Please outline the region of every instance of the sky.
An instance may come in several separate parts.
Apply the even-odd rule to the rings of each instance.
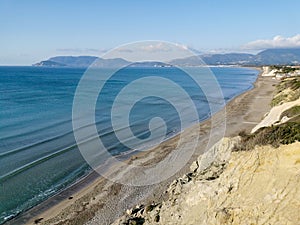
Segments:
[[[159,40],[178,43],[203,52],[253,52],[272,47],[300,47],[300,22],[299,15],[300,1],[296,0],[226,0],[153,0],[149,1],[143,0],[109,0],[104,1],[98,0],[42,0],[0,0],[0,65],[30,65],[53,56],[62,55],[94,55],[99,56],[108,50],[127,43],[146,40]]]

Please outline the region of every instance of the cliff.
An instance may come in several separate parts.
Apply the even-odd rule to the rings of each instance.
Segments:
[[[209,151],[198,159],[191,167],[191,172],[183,177],[176,180],[171,184],[168,190],[169,197],[166,201],[145,206],[139,206],[126,212],[128,213],[113,224],[170,224],[175,225],[190,224],[205,225],[210,224],[214,225],[219,224],[296,224],[300,219],[299,209],[300,203],[300,178],[299,174],[300,168],[300,142],[287,145],[283,145],[278,148],[267,146],[255,147],[252,151],[232,152],[239,143],[241,139],[237,138],[230,139],[224,138]]]
[[[223,138],[208,151],[202,155],[191,165],[190,172],[173,182],[169,187],[167,191],[168,196],[166,200],[148,205],[139,205],[127,211],[125,215],[113,224],[165,224],[179,225],[188,224],[194,225],[239,224],[299,224],[300,218],[299,210],[300,206],[300,126],[299,94],[299,78],[283,80],[277,87],[272,104],[274,106],[259,125],[249,134],[241,131],[240,136],[232,138]],[[289,94],[285,93],[288,88]],[[286,117],[285,122],[281,119]]]

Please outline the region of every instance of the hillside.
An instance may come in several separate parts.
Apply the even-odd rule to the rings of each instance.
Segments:
[[[180,59],[174,59],[168,63],[175,66],[201,66],[205,64],[210,65],[239,65],[250,66],[273,65],[289,65],[293,64],[297,65],[300,64],[300,49],[296,49],[271,49],[265,50],[255,55],[251,54],[241,53],[213,54],[203,54],[198,56],[204,61],[200,62],[198,57],[194,56]],[[95,62],[93,66],[98,67],[121,67],[130,64],[130,62],[120,58],[110,59],[103,59],[98,57],[88,56],[57,56],[41,62],[32,65],[34,66],[55,67],[81,67],[86,68]],[[155,66],[155,63],[141,63],[137,66],[151,67]]]
[[[261,52],[255,55],[251,54],[239,53],[215,54],[210,54],[198,55],[207,65],[246,65],[251,66],[274,65],[283,65],[300,64],[300,49],[269,49]],[[197,59],[197,57],[187,57],[189,58],[176,59],[171,61],[171,64],[174,64],[178,66],[198,66],[202,64]]]
[[[82,68],[86,68],[93,64],[93,66],[98,67],[108,68],[115,67],[121,67],[125,65],[129,64],[129,62],[123,59],[118,58],[114,59],[103,59],[98,57],[90,56],[56,56],[58,57],[53,57],[41,62],[34,64],[33,65],[33,66],[52,67],[61,67]]]

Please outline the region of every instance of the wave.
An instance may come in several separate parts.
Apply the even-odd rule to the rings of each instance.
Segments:
[[[41,140],[43,141],[38,142],[28,145],[27,145],[23,147],[12,150],[6,152],[0,153],[0,158],[3,157],[9,156],[10,155],[15,154],[22,151],[29,150],[34,147],[44,144],[49,142],[54,141],[57,139],[62,138],[68,135],[73,133],[72,130],[61,135],[55,136],[47,139]]]
[[[48,160],[62,154],[75,148],[77,146],[75,145],[69,147],[58,151],[43,157],[26,164],[18,168],[17,168],[10,172],[5,174],[5,175],[0,176],[0,182],[2,182],[13,176],[31,168]]]
[[[94,141],[100,137],[97,135],[86,135],[83,140],[78,143],[74,142],[74,144],[62,149],[37,159],[33,161],[15,169],[1,176],[0,177],[0,182],[3,182],[11,177],[23,172],[31,168],[48,160],[58,156],[67,152],[75,148],[79,145]],[[5,157],[11,155],[16,154],[23,151],[29,150],[36,146],[37,146],[63,138],[67,135],[73,134],[73,131],[70,131],[63,134],[43,140],[39,142],[16,149],[6,152],[0,154],[0,157]],[[101,134],[100,138],[106,137],[114,133],[121,132],[129,127],[123,126],[116,130],[110,130]],[[115,149],[119,146],[120,142],[113,142],[107,147],[112,150]],[[150,131],[148,129],[139,132],[139,137],[146,134]],[[94,125],[92,124],[88,124],[77,129],[77,131]],[[170,131],[165,135],[168,136],[174,134],[177,130],[175,131],[174,129]],[[121,141],[123,142],[129,141],[133,138],[129,137],[124,137],[124,140]],[[121,153],[119,148],[119,151],[112,151],[113,154],[116,155]],[[131,126],[133,127],[137,127],[140,125],[136,123]],[[155,129],[160,129],[163,125],[162,126]],[[96,123],[101,123],[101,120]]]
[[[46,199],[56,194],[57,192],[62,190],[74,183],[75,183],[81,179],[81,177],[86,175],[89,173],[90,169],[88,169],[86,165],[83,165],[79,167],[74,171],[67,175],[67,177],[63,177],[60,179],[50,187],[42,192],[34,196],[27,201],[22,204],[19,205],[15,208],[11,210],[6,211],[0,214],[0,224],[4,223],[17,216],[29,208],[33,207],[34,206]]]
[[[43,139],[38,142],[23,146],[23,147],[15,149],[0,153],[0,158],[3,157],[10,155],[26,150],[28,150],[34,147],[50,142],[54,141],[58,139],[66,137],[67,135],[71,135],[75,131],[86,128],[90,126],[93,126],[93,124],[85,124],[87,125],[81,127],[77,129],[73,129],[56,136],[51,136],[53,137]],[[42,128],[33,130],[31,131],[15,135],[11,135],[0,139],[2,143],[10,138],[15,139],[19,137],[25,136],[29,136],[31,134],[36,134],[36,133],[48,130],[52,128],[57,128],[57,126],[60,126],[69,123],[71,123],[72,120],[67,119],[69,120],[64,120],[59,122],[53,123],[49,126],[46,126]],[[102,123],[102,121],[99,121],[95,123],[98,124]],[[107,134],[105,133],[102,135],[106,135]],[[107,132],[107,133],[111,133],[112,132]],[[44,134],[47,135],[47,133]],[[106,130],[108,129],[107,127]]]
[[[54,122],[49,125],[38,128],[40,129],[29,130],[26,132],[22,132],[23,130],[22,131],[18,133],[13,133],[15,134],[11,135],[2,136],[0,140],[2,141],[6,140],[10,138],[14,138],[18,137],[27,136],[31,134],[35,134],[35,133],[43,131],[49,129],[53,128],[57,128],[57,126],[60,126],[71,122],[71,119],[66,119],[68,120],[63,120]],[[13,126],[11,125],[1,126],[2,129],[7,128]]]

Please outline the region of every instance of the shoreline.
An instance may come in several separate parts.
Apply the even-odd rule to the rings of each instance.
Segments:
[[[92,196],[96,189],[101,192],[104,186],[108,187],[106,191],[111,187],[113,195],[122,195],[121,187],[117,184],[113,184],[105,179],[100,177],[97,173],[93,171],[85,177],[79,180],[74,184],[60,193],[50,198],[6,223],[7,224],[34,224],[34,221],[43,218],[40,222],[43,224],[47,220],[54,217],[68,207],[75,208],[80,205]],[[267,101],[271,99],[271,94],[267,95],[273,91],[272,84],[277,83],[269,78],[261,77],[261,71],[256,80],[253,84],[253,88],[235,97],[227,103],[223,110],[227,111],[226,118],[226,132],[225,136],[230,136],[234,135],[243,129],[249,131],[255,126],[255,123],[259,123],[263,115],[268,111],[268,107],[260,107],[267,104],[256,104],[262,101]],[[133,188],[129,192],[128,198],[132,197],[129,193],[144,192],[146,197],[141,198],[124,205],[114,217],[118,217],[124,213],[123,209],[129,208],[137,202],[144,201],[154,201],[158,197],[163,199],[163,193],[159,196],[155,195],[156,190],[161,190],[160,194],[174,178],[179,176],[184,173],[190,164],[189,163],[167,181],[157,185],[151,186],[152,191],[145,191],[140,188]],[[153,150],[132,156],[129,162],[149,160],[145,162],[154,163],[173,149],[170,147],[162,153],[160,150],[153,155]],[[217,118],[219,113],[215,113],[211,118],[184,130],[181,133],[198,132],[198,126],[201,126],[201,131],[204,136],[208,135],[207,131],[210,127],[210,122],[213,118]],[[171,146],[177,136],[182,134],[180,133],[160,144],[164,146]],[[192,163],[201,152],[201,148],[190,160]],[[103,203],[110,198],[109,194],[100,199]],[[261,88],[268,85],[267,90]],[[260,109],[254,109],[255,104]],[[102,209],[99,205],[97,212]],[[82,210],[88,211],[90,209],[86,208]],[[259,68],[250,68],[254,70]],[[258,116],[252,115],[257,113]],[[205,143],[205,139],[201,142]],[[158,153],[159,157],[155,157]],[[72,195],[72,199],[68,198]],[[92,199],[96,197],[97,193]]]

